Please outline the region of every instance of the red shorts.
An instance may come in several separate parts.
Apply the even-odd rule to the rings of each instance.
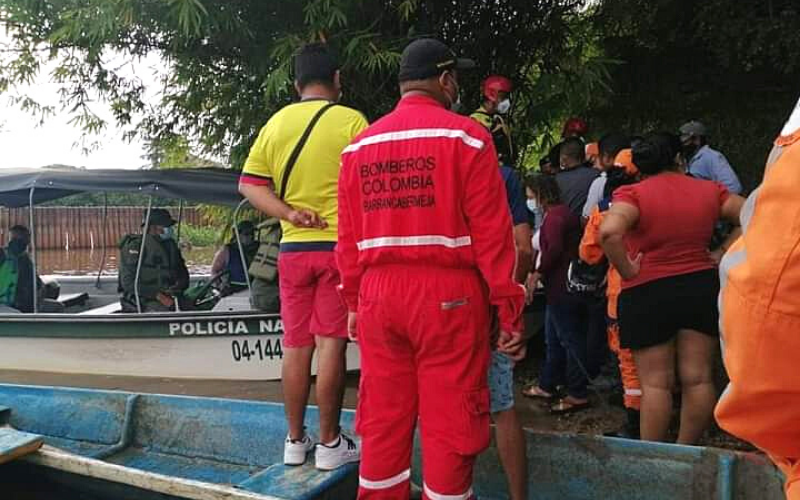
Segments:
[[[313,346],[315,336],[347,338],[347,309],[337,290],[340,279],[333,251],[309,251],[307,252],[280,252],[278,262],[281,306],[281,314],[284,332],[283,345],[290,348]]]

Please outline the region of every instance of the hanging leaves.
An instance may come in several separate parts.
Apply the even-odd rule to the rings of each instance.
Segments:
[[[480,104],[479,81],[491,72],[505,73],[519,86],[513,115],[518,142],[531,143],[565,113],[565,101],[577,107],[580,100],[567,99],[558,88],[575,88],[587,76],[596,94],[605,88],[604,59],[587,57],[585,47],[570,43],[583,7],[580,0],[449,0],[298,0],[294,1],[229,0],[0,0],[0,21],[8,27],[10,46],[0,49],[0,91],[32,80],[46,63],[55,65],[51,76],[61,87],[62,112],[73,114],[75,125],[90,133],[107,125],[93,118],[91,94],[110,104],[116,124],[128,136],[164,144],[179,137],[188,139],[199,152],[229,158],[234,166],[240,167],[257,132],[270,115],[294,98],[291,69],[292,55],[303,43],[323,40],[339,52],[345,103],[364,112],[372,121],[391,109],[398,98],[396,75],[403,47],[415,36],[436,36],[477,61],[481,70],[461,76],[464,101],[473,108]],[[134,60],[152,54],[160,54],[166,76],[157,103],[145,103],[143,83],[118,63],[120,59]],[[554,75],[572,72],[576,78],[560,80]],[[544,97],[529,94],[542,91]]]

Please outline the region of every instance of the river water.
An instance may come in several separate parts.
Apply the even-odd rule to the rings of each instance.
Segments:
[[[102,263],[103,267],[103,274],[118,274],[118,248],[108,248],[104,257],[102,249],[73,249],[69,250],[57,249],[37,250],[36,255],[38,275],[97,275]],[[182,253],[191,274],[210,274],[211,263],[216,249],[212,247],[192,247],[194,248],[183,249]]]

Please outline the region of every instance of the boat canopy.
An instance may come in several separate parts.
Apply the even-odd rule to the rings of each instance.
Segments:
[[[218,168],[189,168],[158,170],[85,169],[52,168],[1,168],[0,173],[0,206],[12,208],[34,205],[77,194],[94,192],[101,193],[107,192],[134,193],[193,202],[236,207],[243,199],[238,191],[239,173],[233,170]]]

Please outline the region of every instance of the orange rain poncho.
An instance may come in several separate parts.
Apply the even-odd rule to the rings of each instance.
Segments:
[[[789,500],[800,500],[800,370],[797,363],[800,358],[800,101],[770,154],[762,185],[748,198],[741,215],[743,235],[728,251],[720,267],[722,286],[720,305],[723,355],[730,382],[716,409],[715,416],[721,427],[735,435],[752,443],[767,453],[787,476],[786,492]]]

